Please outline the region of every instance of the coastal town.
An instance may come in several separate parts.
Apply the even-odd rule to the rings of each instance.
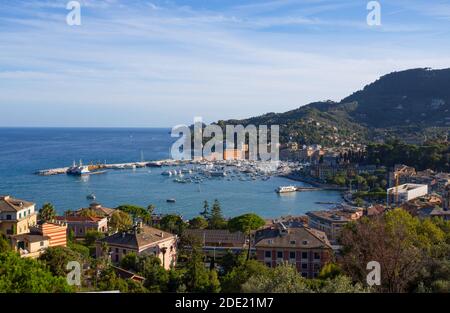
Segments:
[[[348,261],[345,252],[349,247],[352,227],[372,221],[380,221],[386,218],[398,218],[404,214],[415,223],[424,223],[433,220],[441,227],[447,227],[450,215],[450,174],[429,169],[417,170],[413,167],[399,164],[392,167],[364,162],[364,147],[354,150],[323,147],[319,145],[302,146],[291,144],[281,147],[282,160],[274,166],[247,160],[245,151],[224,151],[224,160],[208,158],[186,162],[168,161],[142,162],[133,166],[150,167],[167,167],[161,174],[191,183],[198,183],[211,177],[242,180],[269,179],[273,175],[286,177],[292,180],[292,186],[281,186],[275,191],[281,195],[293,192],[313,192],[320,189],[340,190],[343,201],[326,210],[312,210],[303,215],[291,215],[270,219],[261,218],[255,212],[226,218],[218,200],[211,206],[206,200],[197,217],[187,220],[179,215],[158,213],[158,209],[149,203],[147,208],[126,204],[113,208],[108,208],[92,200],[88,207],[70,209],[59,215],[50,202],[38,209],[32,199],[18,199],[11,195],[0,196],[0,231],[4,250],[11,251],[24,259],[35,259],[47,264],[53,273],[66,274],[66,269],[55,263],[54,257],[71,256],[81,263],[83,282],[73,290],[99,290],[128,292],[159,291],[181,292],[185,291],[234,292],[252,290],[248,284],[254,277],[248,272],[242,277],[234,277],[239,270],[251,272],[253,267],[276,271],[286,267],[294,269],[302,279],[330,284],[339,277],[348,277],[347,287],[356,292],[369,292],[368,286],[358,282],[350,271],[345,270]],[[115,169],[110,166],[87,166],[75,164],[64,171],[71,175],[88,175],[96,170]],[[201,266],[205,279],[204,286],[197,285],[198,277],[189,276],[193,266]],[[383,287],[400,289],[387,291],[403,291],[408,285]],[[309,185],[301,187],[295,187],[295,180]],[[343,275],[328,276],[329,271],[337,271]],[[122,165],[120,169],[133,169],[131,165]],[[166,281],[162,284],[158,275],[166,277]],[[172,278],[175,287],[168,287]],[[152,263],[153,270],[145,270]]]

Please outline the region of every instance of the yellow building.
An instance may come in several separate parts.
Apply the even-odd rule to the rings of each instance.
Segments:
[[[15,251],[17,251],[20,255],[22,257],[38,258],[50,245],[50,237],[36,234],[24,234],[20,235],[14,235],[10,237],[11,245]]]
[[[0,233],[7,235],[19,235],[29,233],[30,227],[36,225],[37,219],[37,215],[35,211],[35,204],[30,202],[13,198],[9,196],[0,196]]]

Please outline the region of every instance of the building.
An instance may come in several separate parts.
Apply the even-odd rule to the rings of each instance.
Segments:
[[[92,202],[88,208],[82,208],[74,212],[74,215],[78,215],[78,216],[83,212],[87,211],[88,210],[94,212],[97,216],[104,217],[111,217],[111,216],[115,211],[115,209],[103,207],[101,204],[94,202],[93,204]]]
[[[108,218],[106,217],[77,216],[58,216],[54,219],[59,222],[66,223],[68,228],[67,227],[67,231],[72,231],[75,238],[84,238],[89,231],[97,231],[105,234],[108,230]]]
[[[220,259],[223,255],[229,251],[236,253],[240,253],[244,250],[248,249],[248,240],[244,234],[240,232],[231,233],[231,232],[227,230],[211,229],[187,229],[183,232],[186,236],[190,236],[195,238],[202,243],[204,254],[210,258],[215,259]]]
[[[35,211],[35,204],[24,200],[15,199],[9,196],[0,196],[0,233],[7,235],[17,235],[24,234],[28,233],[30,227],[36,224],[37,220],[37,215]]]
[[[56,223],[44,222],[46,223],[41,223],[34,226],[30,227],[30,233],[17,235],[10,235],[9,237],[12,249],[20,254],[21,257],[25,257],[38,258],[47,248],[54,247],[67,247],[67,225],[60,223]]]
[[[19,235],[13,235],[9,237],[11,242],[12,249],[20,254],[21,258],[22,257],[38,258],[50,245],[50,237],[36,234],[23,234]]]
[[[332,210],[322,211],[317,211],[307,212],[306,214],[308,217],[308,223],[309,227],[322,231],[326,234],[330,241],[334,243],[338,240],[343,226],[352,221],[357,220],[363,216],[363,209],[344,206]]]
[[[159,258],[164,268],[169,269],[176,265],[177,245],[177,236],[161,230],[140,224],[136,226],[131,230],[127,232],[119,232],[110,236],[101,239],[96,242],[96,256],[99,257],[104,256],[103,245],[106,244],[108,248],[108,252],[112,262],[116,264],[120,263],[125,256],[130,253],[135,253],[138,255],[153,255]]]
[[[49,247],[67,247],[67,231],[68,227],[66,223],[54,221],[50,222],[39,223],[31,228],[30,229],[30,234],[41,235],[49,238]]]
[[[325,233],[305,226],[302,227],[288,228],[281,223],[276,227],[269,228],[257,232],[255,240],[255,245],[257,260],[265,264],[269,267],[274,267],[283,263],[288,263],[294,265],[298,271],[303,277],[310,278],[317,277],[323,266],[330,261],[332,254],[332,248]]]
[[[424,196],[428,194],[428,185],[422,184],[404,184],[398,186],[387,189],[387,200],[388,206],[391,204],[400,205],[411,200]]]

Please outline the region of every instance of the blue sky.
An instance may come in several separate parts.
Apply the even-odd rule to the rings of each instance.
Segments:
[[[161,1],[113,0],[80,0],[82,25],[70,27],[66,23],[66,0],[0,1],[0,108],[3,116],[0,120],[0,126],[111,126],[160,127],[192,122],[195,116],[202,116],[205,121],[252,116],[268,112],[281,112],[318,100],[339,100],[389,72],[418,67],[450,68],[450,1],[381,0],[382,26],[370,27],[366,22],[368,0],[289,0],[235,1],[229,0]]]

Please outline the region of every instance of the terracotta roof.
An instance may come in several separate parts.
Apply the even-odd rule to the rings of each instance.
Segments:
[[[93,203],[87,208],[82,208],[76,211],[76,213],[79,213],[85,210],[92,210],[106,216],[110,216],[116,211],[115,209],[103,207],[101,204],[97,203]]]
[[[136,250],[140,250],[141,248],[166,239],[173,239],[176,235],[151,227],[147,226],[143,226],[140,232],[131,231],[127,232],[119,232],[117,233],[99,240],[97,242],[104,242],[108,244],[113,245],[127,246]]]
[[[58,216],[54,219],[58,221],[71,222],[98,222],[104,219],[104,218],[97,217],[83,216]]]
[[[11,198],[10,196],[0,196],[0,211],[7,212],[17,212],[19,211],[35,205],[34,203],[23,200]]]
[[[257,242],[255,247],[293,248],[331,248],[330,242],[329,242],[325,233],[305,226],[301,227],[289,228],[285,230],[281,229],[267,229],[260,232],[257,237]]]

